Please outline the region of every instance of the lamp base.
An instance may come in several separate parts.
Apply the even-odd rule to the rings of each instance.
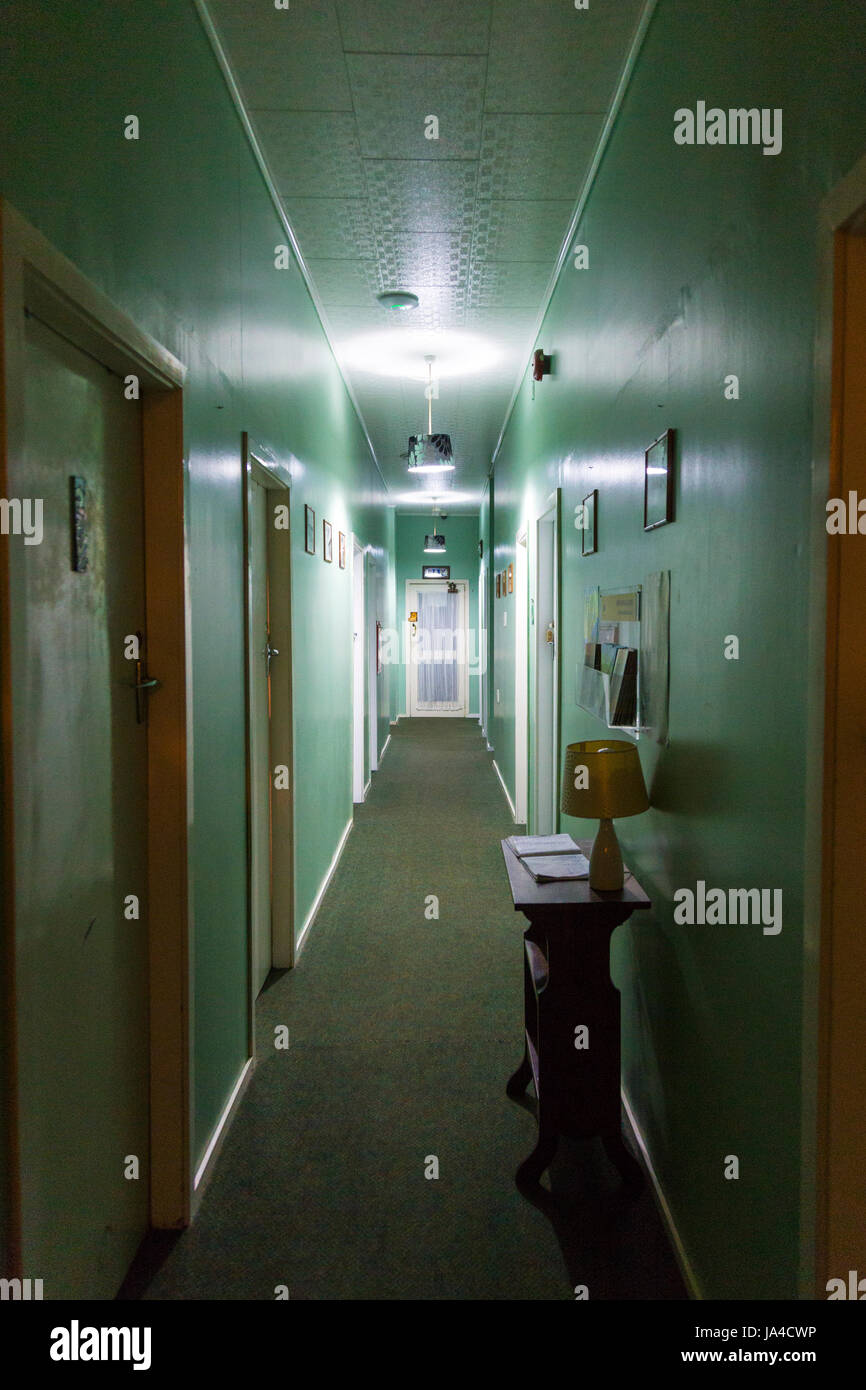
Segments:
[[[624,872],[622,858],[612,819],[603,817],[599,823],[599,828],[593,845],[590,862],[589,887],[597,891],[617,891],[622,889],[624,882]]]

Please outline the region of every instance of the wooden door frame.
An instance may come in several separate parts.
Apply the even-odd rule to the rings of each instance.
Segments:
[[[514,724],[514,812],[516,821],[527,826],[531,815],[530,805],[531,731],[530,727],[531,659],[530,616],[530,595],[531,573],[529,541],[530,526],[522,521],[515,535],[514,552],[514,637],[515,643]],[[523,583],[521,586],[519,570],[523,568]],[[519,559],[522,550],[523,558]]]
[[[271,844],[288,845],[288,853],[280,857],[271,852],[272,968],[293,968],[295,961],[294,926],[294,796],[292,674],[291,528],[278,530],[269,526],[267,564],[269,583],[273,578],[285,601],[285,609],[278,609],[272,631],[281,657],[273,672],[272,691],[274,707],[279,710],[279,717],[271,720],[271,761],[288,767],[289,783],[286,797],[271,798]],[[291,518],[291,474],[266,447],[256,442],[244,430],[241,442],[242,464],[244,651],[245,689],[247,865],[247,921],[248,971],[252,972],[252,816],[250,663],[249,658],[251,614],[250,573],[250,528],[248,483],[251,476],[266,489],[269,504],[288,504]],[[250,987],[248,1019],[248,1056],[255,1053],[255,1010]]]
[[[185,468],[183,444],[183,365],[121,312],[4,199],[0,204],[0,494],[9,497],[9,480],[20,476],[25,439],[25,309],[123,375],[136,374],[140,383],[144,498],[145,596],[149,665],[162,684],[148,714],[148,900],[150,1135],[150,1222],[156,1228],[178,1228],[189,1223],[191,1190],[188,822],[190,818],[188,771],[189,725],[187,552],[185,528]],[[17,1003],[15,995],[14,806],[12,790],[15,770],[12,694],[9,547],[0,544],[0,714],[2,721],[3,906],[2,923],[8,1049],[4,1083],[8,1090],[9,1140],[9,1253],[13,1276],[21,1277],[20,1106],[17,1067]]]
[[[368,683],[367,662],[367,601],[366,548],[353,531],[350,535],[352,561],[351,578],[351,608],[350,631],[352,635],[351,698],[352,720],[352,759],[351,763],[352,805],[364,804],[371,780],[366,777],[368,751],[365,733],[367,714]],[[358,582],[362,587],[361,606],[362,630],[355,641],[355,611]],[[358,719],[361,723],[360,738],[361,761],[360,776],[361,795],[358,799],[357,759]],[[361,700],[357,699],[357,685],[356,670],[359,650],[361,665]]]
[[[535,733],[534,762],[538,768],[539,738],[541,701],[539,696],[541,639],[541,625],[539,619],[539,588],[541,541],[541,527],[552,526],[552,552],[553,616],[555,635],[554,670],[552,679],[553,715],[552,737],[554,810],[553,833],[558,833],[560,818],[558,787],[559,771],[561,713],[561,530],[561,487],[557,487],[549,497],[544,511],[536,518],[534,562],[535,641],[529,644],[536,660],[531,692],[534,700],[530,730]],[[539,817],[539,791],[537,774],[533,784],[531,813],[534,818],[533,831],[537,833]]]
[[[830,497],[843,496],[842,424],[845,310],[844,268],[847,236],[866,211],[866,155],[826,197],[819,210],[818,267],[810,546],[809,675],[806,777],[806,802],[802,1104],[800,1287],[801,1297],[827,1299],[826,1281],[831,1277],[847,1277],[848,1270],[831,1270],[828,1265],[829,1157],[829,1120],[833,952],[838,925],[834,920],[833,857],[836,708],[836,675],[839,652],[838,625],[840,601],[838,548],[828,545],[826,503]]]

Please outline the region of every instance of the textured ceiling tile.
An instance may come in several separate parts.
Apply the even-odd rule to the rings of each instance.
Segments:
[[[589,10],[578,10],[565,3],[551,4],[549,0],[500,0],[494,5],[485,109],[489,112],[604,112],[608,107],[623,65],[628,44],[636,25],[643,0],[616,0],[616,4],[591,3]]]
[[[304,254],[327,259],[370,259],[376,256],[376,246],[367,199],[315,198],[296,197],[282,200],[288,219],[298,239]]]
[[[491,262],[473,266],[470,287],[469,307],[539,307],[551,273],[551,266],[545,262]]]
[[[385,230],[446,231],[472,224],[477,165],[474,161],[438,161],[366,160],[365,164],[371,204],[378,226]]]
[[[357,143],[354,115],[340,112],[254,112],[252,118],[260,138],[279,193],[288,201],[296,197],[360,198],[366,195],[366,181]]]
[[[484,200],[478,200],[475,212],[473,254],[480,260],[545,260],[552,265],[556,259],[573,210],[573,201]]]
[[[468,272],[471,247],[471,237],[468,231],[462,236],[452,233],[386,233],[377,238],[377,251],[384,281],[394,286],[412,282],[413,286],[458,286],[465,283]]]
[[[490,0],[440,0],[436,3],[414,3],[410,0],[340,0],[337,6],[344,47],[348,51],[366,51],[394,53],[442,53],[483,54],[487,52],[491,5]]]
[[[359,54],[347,57],[362,154],[374,158],[437,159],[476,158],[479,152],[485,69],[485,59],[474,57],[399,56]],[[427,116],[438,119],[438,138],[426,138]]]
[[[333,328],[338,343],[368,333],[382,331],[393,332],[396,322],[431,331],[463,327],[466,317],[465,303],[443,303],[438,294],[433,298],[425,294],[423,287],[418,291],[422,298],[420,306],[416,309],[398,315],[373,301],[372,307],[360,306],[336,306],[328,310],[329,321]]]
[[[322,303],[325,323],[354,388],[380,463],[396,497],[423,511],[432,483],[411,478],[400,455],[427,418],[422,383],[382,374],[404,359],[398,331],[415,330],[406,341],[406,373],[429,336],[429,350],[445,356],[454,331],[480,339],[499,355],[488,367],[472,360],[461,377],[441,380],[433,425],[453,434],[457,470],[436,484],[447,512],[451,493],[455,512],[477,504],[517,374],[528,370],[535,324],[562,240],[593,154],[640,8],[640,0],[592,0],[589,11],[575,11],[570,0],[310,0],[292,0],[288,11],[275,11],[270,0],[212,0],[211,7],[261,144]],[[396,314],[376,303],[380,289],[411,289],[420,297],[417,309]],[[426,116],[439,117],[439,143],[423,138]]]
[[[335,5],[321,0],[292,0],[289,10],[276,10],[268,0],[250,4],[248,0],[208,0],[208,9],[228,51],[246,103],[249,109],[317,110],[352,110],[352,104]]]
[[[600,116],[528,116],[486,115],[483,123],[482,146],[477,195],[483,199],[542,200],[559,200],[576,202],[583,177],[591,161],[603,120]]]
[[[381,289],[377,263],[373,261],[321,260],[309,257],[307,264],[321,299],[325,305],[362,306],[375,303],[375,297]]]

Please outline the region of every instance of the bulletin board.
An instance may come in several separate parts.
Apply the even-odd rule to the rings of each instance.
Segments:
[[[613,729],[623,729],[637,738],[643,733],[664,744],[668,737],[669,633],[669,571],[649,575],[643,583],[602,590],[594,586],[584,590],[584,621],[575,680],[575,702]]]

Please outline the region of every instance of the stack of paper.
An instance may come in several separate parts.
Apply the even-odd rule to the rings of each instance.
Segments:
[[[589,878],[589,862],[570,835],[564,833],[547,836],[512,836],[506,841],[524,866],[537,882],[569,881]]]

